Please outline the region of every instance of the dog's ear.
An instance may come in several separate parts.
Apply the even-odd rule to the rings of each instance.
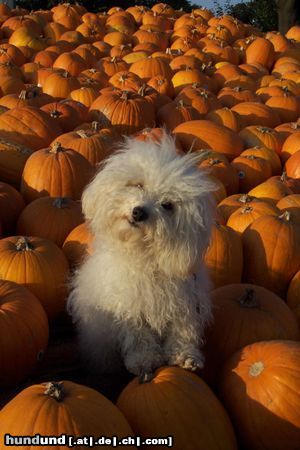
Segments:
[[[96,211],[97,197],[96,195],[95,178],[85,189],[82,195],[82,210],[86,220],[92,220],[95,214]]]
[[[203,257],[210,241],[211,232],[215,211],[214,199],[210,191],[205,191],[198,197],[196,202],[192,206],[193,210],[190,215],[186,210],[185,218],[179,229],[175,231],[175,235],[170,237],[160,248],[159,263],[161,270],[171,277],[174,276],[184,279],[197,272],[199,268],[203,263]]]

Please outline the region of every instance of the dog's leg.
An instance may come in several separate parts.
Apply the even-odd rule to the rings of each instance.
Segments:
[[[152,330],[146,324],[138,328],[134,324],[127,322],[122,324],[119,336],[121,351],[124,361],[124,363],[128,371],[139,377],[141,382],[149,381],[153,378],[153,374],[156,369],[166,363],[166,360],[162,351],[158,338]]]
[[[196,371],[204,366],[204,357],[200,349],[202,335],[200,332],[201,328],[194,317],[178,317],[177,321],[170,325],[170,329],[168,330],[168,334],[164,344],[164,351],[169,365],[175,365],[191,371]]]

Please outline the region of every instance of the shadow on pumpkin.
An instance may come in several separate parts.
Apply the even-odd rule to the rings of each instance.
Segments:
[[[294,405],[290,404],[290,412],[286,411],[282,406],[279,398],[282,392],[277,382],[276,387],[268,384],[262,390],[261,385],[264,381],[263,379],[257,386],[257,391],[252,386],[252,391],[258,398],[252,399],[248,393],[249,389],[242,378],[231,370],[230,373],[230,383],[222,382],[225,370],[221,375],[218,395],[230,417],[235,430],[239,445],[240,450],[300,450],[300,427],[296,425],[297,420],[299,424],[299,411],[297,412]],[[295,413],[294,420],[294,424],[286,420],[279,415],[287,415],[291,416]],[[258,392],[263,392],[260,400]],[[228,378],[229,371],[227,367],[226,372]],[[282,384],[286,390],[289,387]],[[262,405],[263,400],[268,405]],[[295,391],[293,395],[298,395]]]

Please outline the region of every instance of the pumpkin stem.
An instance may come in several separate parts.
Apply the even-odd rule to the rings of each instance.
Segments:
[[[248,372],[250,376],[255,377],[260,375],[263,371],[265,367],[263,363],[260,361],[259,361],[252,364],[251,365]]]
[[[290,221],[291,217],[291,212],[289,211],[284,211],[283,214],[282,214],[279,216],[277,217],[281,220],[288,221]]]
[[[244,203],[249,203],[251,202],[253,198],[247,194],[243,194],[238,200],[239,202]]]
[[[258,307],[257,297],[256,299],[254,289],[250,288],[246,288],[244,294],[240,297],[238,301],[240,305],[241,306],[247,308],[254,308]]]
[[[33,245],[32,245],[27,237],[22,236],[22,237],[19,238],[16,243],[16,247],[17,251],[30,251],[34,249]]]
[[[262,133],[265,134],[265,133],[268,134],[272,132],[273,130],[267,127],[257,127],[257,130]]]
[[[85,130],[80,130],[76,131],[76,134],[80,136],[82,138],[87,138],[89,137]]]
[[[249,212],[253,211],[253,207],[249,206],[245,206],[247,207],[243,207],[241,211],[243,214],[246,213],[251,213]]]
[[[50,382],[45,384],[45,389],[44,394],[49,396],[50,397],[54,398],[57,402],[60,402],[65,398],[66,394],[64,388],[63,382]]]
[[[96,131],[95,132],[99,131],[101,127],[100,128],[100,123],[96,121],[93,121],[92,124],[92,131]]]
[[[60,142],[54,142],[51,146],[49,152],[51,153],[55,153],[55,154],[59,152],[62,152],[64,150]]]
[[[55,198],[53,202],[53,206],[60,209],[65,208],[67,208],[69,205],[69,199],[65,197],[57,197],[59,198]]]

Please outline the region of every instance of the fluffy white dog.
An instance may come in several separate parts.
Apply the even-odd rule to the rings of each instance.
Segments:
[[[181,156],[176,153],[174,140],[166,134],[160,143],[142,142],[128,138],[124,147],[110,157],[83,193],[82,202],[84,213],[94,235],[94,252],[83,264],[74,276],[68,306],[79,331],[79,340],[84,355],[102,371],[109,372],[116,370],[123,360],[128,371],[146,380],[157,367],[167,364],[194,370],[203,366],[203,356],[200,350],[205,327],[211,316],[211,305],[207,294],[208,282],[202,262],[202,256],[209,242],[213,213],[211,192],[214,186],[194,164],[200,159],[196,152]]]

